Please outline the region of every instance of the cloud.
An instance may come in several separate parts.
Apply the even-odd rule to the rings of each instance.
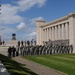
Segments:
[[[20,30],[21,30],[25,28],[26,28],[26,27],[25,23],[21,22],[18,26],[17,24],[17,29]]]
[[[21,11],[25,11],[36,5],[40,7],[44,6],[44,5],[46,2],[46,0],[21,0],[17,2],[18,5]]]
[[[1,11],[3,15],[9,15],[11,12],[11,15],[14,15],[18,13],[17,9],[18,11],[18,6],[13,6],[10,4],[2,4],[1,7],[2,10]]]
[[[17,14],[20,12],[25,11],[31,8],[36,5],[40,7],[44,6],[44,5],[46,2],[46,0],[20,0],[16,1],[16,3],[17,5],[6,4],[2,4],[1,7],[1,11],[0,20],[0,24],[10,24],[19,23],[24,21],[25,17],[23,17]]]
[[[21,16],[17,15],[12,15],[8,14],[10,15],[7,15],[3,16],[5,15],[0,16],[0,24],[6,24],[4,25],[9,24],[13,24],[18,23],[23,21],[23,18]]]
[[[30,20],[31,24],[32,25],[36,25],[36,21],[39,20],[44,20],[44,18],[42,17],[36,17],[38,18],[34,18]]]
[[[1,25],[8,25],[6,26],[0,26],[0,35],[3,36],[4,36],[4,38],[8,39],[12,37],[8,35],[12,33],[16,33],[21,34],[17,36],[21,36],[20,39],[23,39],[34,38],[36,34],[35,28],[31,26],[29,25],[31,24],[28,25],[24,23],[25,19],[25,17],[20,15],[19,14],[19,13],[24,12],[30,9],[35,6],[39,7],[43,7],[45,4],[47,0],[18,0],[14,3],[17,3],[12,5],[13,4],[2,4],[1,7],[0,24]],[[31,19],[30,23],[35,24],[37,19],[44,19],[42,17],[38,17],[38,18]],[[13,24],[15,25],[17,23],[20,25],[17,25],[17,31],[16,28],[14,29],[10,27],[14,27],[15,26],[7,27],[10,23],[10,25]],[[21,33],[18,33],[18,29],[19,31]]]
[[[0,22],[0,24],[12,24],[21,22],[25,19],[24,18],[18,15],[17,16],[18,11],[18,7],[17,6],[13,6],[9,4],[3,4],[1,7],[2,11],[1,9]]]

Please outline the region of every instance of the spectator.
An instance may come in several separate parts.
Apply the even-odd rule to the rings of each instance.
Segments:
[[[10,46],[8,49],[8,57],[10,57],[11,59],[12,53],[12,48]]]

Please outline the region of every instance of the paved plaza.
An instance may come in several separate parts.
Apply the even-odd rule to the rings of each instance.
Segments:
[[[7,52],[8,48],[8,47],[0,47],[0,53],[6,56],[9,54]]]

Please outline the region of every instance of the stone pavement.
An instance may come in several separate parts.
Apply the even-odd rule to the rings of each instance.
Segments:
[[[8,55],[7,50],[8,52],[8,47],[0,47],[0,54],[2,54],[6,56]]]
[[[31,69],[32,71],[39,75],[68,75],[66,74],[61,72],[47,67],[34,62],[23,58],[19,56],[19,57],[12,58],[14,59],[14,60],[22,64],[25,64],[27,68]]]
[[[0,75],[10,75],[4,66],[0,60]]]

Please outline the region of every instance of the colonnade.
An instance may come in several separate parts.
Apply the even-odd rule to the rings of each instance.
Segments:
[[[43,39],[44,41],[48,41],[49,39],[53,41],[56,40],[60,40],[69,39],[69,22],[65,22],[67,23],[63,23],[58,25],[51,26],[47,28],[43,28]]]
[[[43,41],[49,41],[49,39],[53,41],[53,42],[64,41],[68,40],[69,41],[69,45],[73,45],[74,51],[75,54],[75,13],[71,13],[63,17],[48,23],[45,21],[41,20],[37,20],[36,23],[36,35],[37,45],[43,45]]]

